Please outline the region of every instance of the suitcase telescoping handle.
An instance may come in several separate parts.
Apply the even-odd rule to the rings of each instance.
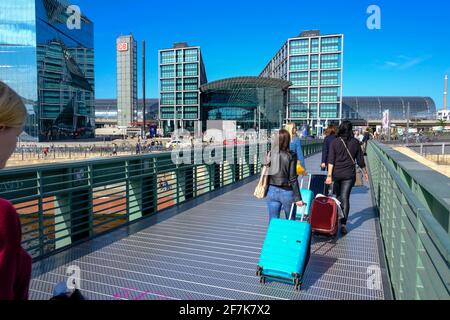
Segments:
[[[296,203],[294,202],[291,209],[289,220],[293,220],[293,216],[296,215],[296,211],[297,207]],[[302,208],[305,208],[303,211],[301,219],[301,221],[302,223],[305,219],[306,213],[306,207],[307,205],[306,202]]]
[[[312,174],[308,174],[307,176],[309,177],[309,181],[307,189],[310,190],[312,178]],[[301,181],[300,189],[303,189],[305,176],[302,176]]]
[[[334,183],[330,184],[332,185],[327,185],[325,182],[324,187],[324,192],[323,194],[327,197],[333,196],[334,188]]]

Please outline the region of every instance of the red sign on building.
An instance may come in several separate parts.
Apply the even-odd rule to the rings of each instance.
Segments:
[[[117,46],[117,48],[119,52],[128,51],[128,43],[124,42],[125,43],[119,43]]]

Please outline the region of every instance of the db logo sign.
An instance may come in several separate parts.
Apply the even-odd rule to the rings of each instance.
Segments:
[[[128,51],[128,43],[119,43],[117,46],[118,51],[121,52]]]

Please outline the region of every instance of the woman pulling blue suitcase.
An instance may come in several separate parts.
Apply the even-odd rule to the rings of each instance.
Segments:
[[[303,282],[304,274],[310,255],[311,241],[311,227],[305,218],[309,209],[301,209],[302,214],[301,221],[296,221],[296,207],[301,208],[305,206],[298,181],[297,168],[297,158],[296,153],[290,151],[291,138],[288,130],[280,130],[279,137],[280,153],[271,152],[270,173],[268,177],[269,190],[267,196],[267,201],[270,217],[270,224],[258,267],[257,274],[262,284],[268,279],[294,283],[296,291],[300,289]],[[284,208],[287,220],[280,220],[280,214]]]

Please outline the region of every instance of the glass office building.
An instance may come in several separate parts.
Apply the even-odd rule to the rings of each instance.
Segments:
[[[340,34],[328,35],[321,35],[319,31],[307,31],[294,38],[288,39],[272,60],[268,64],[260,75],[262,77],[276,78],[291,81],[292,85],[289,89],[286,110],[287,122],[295,122],[300,125],[310,125],[318,131],[326,124],[339,123],[342,118],[342,89],[343,55],[344,36]]]
[[[406,121],[408,114],[408,104],[410,108],[410,119],[427,120],[436,120],[436,105],[432,98],[428,97],[343,97],[343,118],[353,120],[365,122],[381,122],[383,113],[386,109],[390,111],[391,120],[394,122],[399,121]]]
[[[95,104],[96,126],[101,127],[105,125],[118,125],[118,103],[116,99],[96,99]],[[154,98],[146,99],[146,120],[156,120],[158,116],[159,108],[159,99]],[[142,99],[138,99],[138,119],[142,119],[143,101]]]
[[[25,130],[28,135],[42,141],[82,138],[93,138],[95,133],[94,94],[94,58],[93,23],[86,16],[81,15],[80,28],[69,28],[68,23],[72,16],[67,13],[69,4],[63,0],[1,0],[0,5],[0,80],[12,87],[24,99],[28,112],[28,120]]]
[[[199,87],[207,82],[206,74],[200,47],[192,47],[185,43],[177,43],[170,49],[159,50],[159,74],[160,108],[159,113],[160,125],[164,130],[165,133],[172,132],[175,128],[193,131],[200,126],[200,92]]]
[[[251,129],[277,129],[281,128],[286,116],[284,107],[286,102],[287,90],[291,84],[289,81],[271,78],[251,77],[238,77],[212,82],[201,86],[201,105],[203,125],[203,131],[207,130],[207,120],[229,120],[237,122],[238,129],[246,130]]]
[[[132,35],[118,37],[116,41],[117,49],[117,95],[118,117],[118,125],[124,127],[130,127],[138,121],[138,112],[137,103],[138,99],[137,92],[137,43]]]

